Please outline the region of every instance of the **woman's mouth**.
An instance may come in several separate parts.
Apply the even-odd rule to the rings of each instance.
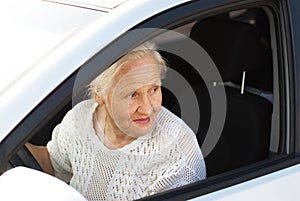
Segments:
[[[148,124],[150,121],[150,117],[146,117],[148,118],[141,118],[133,120],[134,122],[142,125]]]

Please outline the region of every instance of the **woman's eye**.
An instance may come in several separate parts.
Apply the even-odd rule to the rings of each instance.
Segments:
[[[133,98],[137,97],[137,93],[135,92],[133,93],[131,93],[129,97],[132,98]]]
[[[157,92],[159,87],[153,87],[150,91],[151,95],[152,94],[156,92]]]

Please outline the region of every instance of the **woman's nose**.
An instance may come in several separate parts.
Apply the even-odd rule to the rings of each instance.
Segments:
[[[153,107],[151,100],[151,98],[147,95],[149,94],[145,95],[144,95],[140,97],[139,105],[138,110],[141,113],[145,115],[149,115]]]

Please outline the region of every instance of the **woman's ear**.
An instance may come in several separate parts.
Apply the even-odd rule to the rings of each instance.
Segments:
[[[93,96],[95,100],[100,106],[104,105],[104,101],[102,100],[98,94],[94,93],[93,92]]]

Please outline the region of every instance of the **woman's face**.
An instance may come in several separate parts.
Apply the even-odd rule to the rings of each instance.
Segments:
[[[150,132],[156,117],[160,109],[162,101],[161,84],[160,73],[156,61],[151,54],[146,54],[142,59],[130,60],[122,66],[115,78],[113,87],[108,92],[107,102],[108,112],[111,120],[111,124],[114,128],[131,137],[136,137],[142,136]]]

